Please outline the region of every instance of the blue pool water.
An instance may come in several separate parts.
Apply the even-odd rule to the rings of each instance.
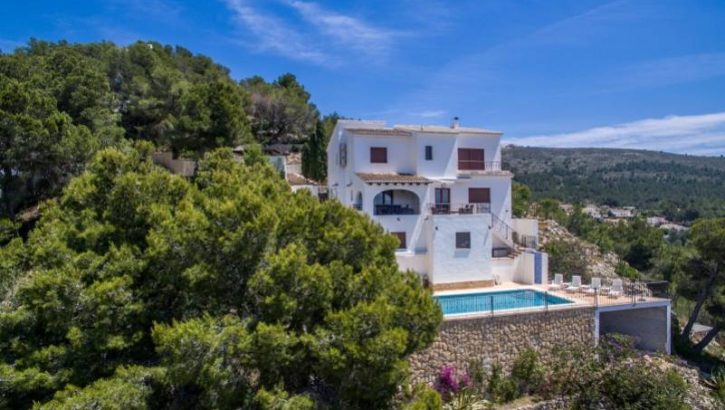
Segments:
[[[522,290],[515,290],[492,292],[438,296],[434,296],[441,306],[444,315],[461,314],[507,310],[511,309],[522,308],[542,307],[546,305],[558,305],[572,303],[572,301],[547,293],[526,289]]]

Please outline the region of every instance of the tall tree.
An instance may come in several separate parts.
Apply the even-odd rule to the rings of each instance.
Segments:
[[[211,83],[195,85],[182,96],[180,103],[181,108],[178,126],[171,134],[171,146],[175,151],[190,150],[200,153],[220,147],[228,147],[251,141],[250,125],[245,112],[245,108],[248,104],[248,97],[245,92],[233,83],[225,81],[220,81]]]
[[[27,259],[10,263],[19,278],[0,304],[0,407],[28,408],[36,401],[39,408],[85,408],[91,403],[113,403],[128,408],[240,408],[292,401],[302,408],[321,407],[362,409],[387,407],[407,375],[405,357],[433,342],[442,313],[415,275],[398,271],[394,257],[395,241],[370,220],[333,201],[321,203],[305,192],[292,193],[270,164],[253,158],[239,164],[228,149],[206,153],[193,182],[170,174],[150,163],[151,147],[143,143],[136,149],[103,149],[82,175],[72,180],[60,198],[45,205],[40,221],[25,245],[17,242]]]
[[[326,136],[323,122],[318,120],[314,131],[310,136],[303,148],[302,155],[302,171],[305,177],[318,181],[324,181],[327,173]]]
[[[249,108],[249,113],[252,118],[252,131],[257,141],[265,145],[269,144],[302,142],[314,129],[319,115],[316,107],[310,101],[310,95],[292,74],[284,74],[272,83],[268,83],[258,76],[244,80],[240,83],[251,95],[251,104]]]
[[[64,179],[79,172],[99,145],[97,138],[85,126],[75,126],[68,115],[57,110],[55,100],[46,93],[23,82],[0,75],[0,186],[4,212],[13,218],[18,208],[53,194],[58,191]]]
[[[698,251],[698,255],[691,265],[685,285],[691,289],[697,289],[696,302],[689,319],[682,333],[682,338],[689,338],[692,328],[698,319],[702,308],[709,302],[711,306],[709,310],[716,315],[716,321],[711,332],[696,346],[696,350],[702,350],[717,334],[722,328],[724,319],[722,314],[725,309],[722,304],[725,300],[723,296],[725,284],[725,217],[720,219],[702,220],[697,221],[692,227],[690,241]]]

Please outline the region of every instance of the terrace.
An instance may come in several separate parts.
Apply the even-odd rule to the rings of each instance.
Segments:
[[[593,308],[605,308],[623,306],[647,306],[653,304],[669,303],[669,297],[662,285],[667,282],[624,282],[622,295],[616,296],[608,296],[606,287],[599,291],[589,292],[590,287],[585,285],[573,292],[562,289],[551,289],[549,285],[530,285],[511,282],[505,282],[492,287],[439,291],[434,293],[435,297],[459,295],[490,294],[492,298],[499,293],[514,291],[533,291],[539,294],[551,297],[538,298],[523,296],[523,300],[519,301],[516,307],[508,309],[499,309],[494,301],[484,305],[482,310],[455,315],[455,317],[471,317],[476,316],[514,314],[530,312],[588,307]],[[570,303],[547,303],[553,298],[566,300]]]
[[[641,282],[624,282],[620,294],[611,296],[606,286],[595,289],[584,285],[574,291],[563,289],[553,289],[548,285],[525,285],[509,282],[494,287],[462,290],[434,292],[434,296],[441,304],[445,321],[476,320],[498,317],[513,317],[518,315],[533,324],[547,322],[546,315],[566,311],[578,317],[587,318],[593,322],[592,327],[596,341],[602,334],[617,333],[633,336],[638,348],[651,351],[670,352],[671,307],[666,282],[645,283]]]

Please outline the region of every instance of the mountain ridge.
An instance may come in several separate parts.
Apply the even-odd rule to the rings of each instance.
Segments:
[[[551,148],[508,145],[502,148],[502,159],[505,166],[513,172],[515,180],[531,188],[534,199],[553,198],[566,202],[591,202],[620,206],[630,205],[655,213],[663,213],[676,220],[690,220],[697,216],[714,217],[725,215],[725,158],[719,157],[684,155],[657,151],[610,148]]]

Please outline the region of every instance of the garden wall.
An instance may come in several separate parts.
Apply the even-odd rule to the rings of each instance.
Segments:
[[[530,347],[538,350],[544,362],[549,358],[557,347],[566,347],[584,343],[593,346],[595,342],[594,308],[585,307],[557,310],[460,319],[447,319],[442,323],[436,340],[425,350],[412,355],[409,359],[413,383],[432,382],[443,365],[452,365],[458,369],[466,369],[471,361],[480,361],[491,364],[500,363],[507,371],[519,353]]]

